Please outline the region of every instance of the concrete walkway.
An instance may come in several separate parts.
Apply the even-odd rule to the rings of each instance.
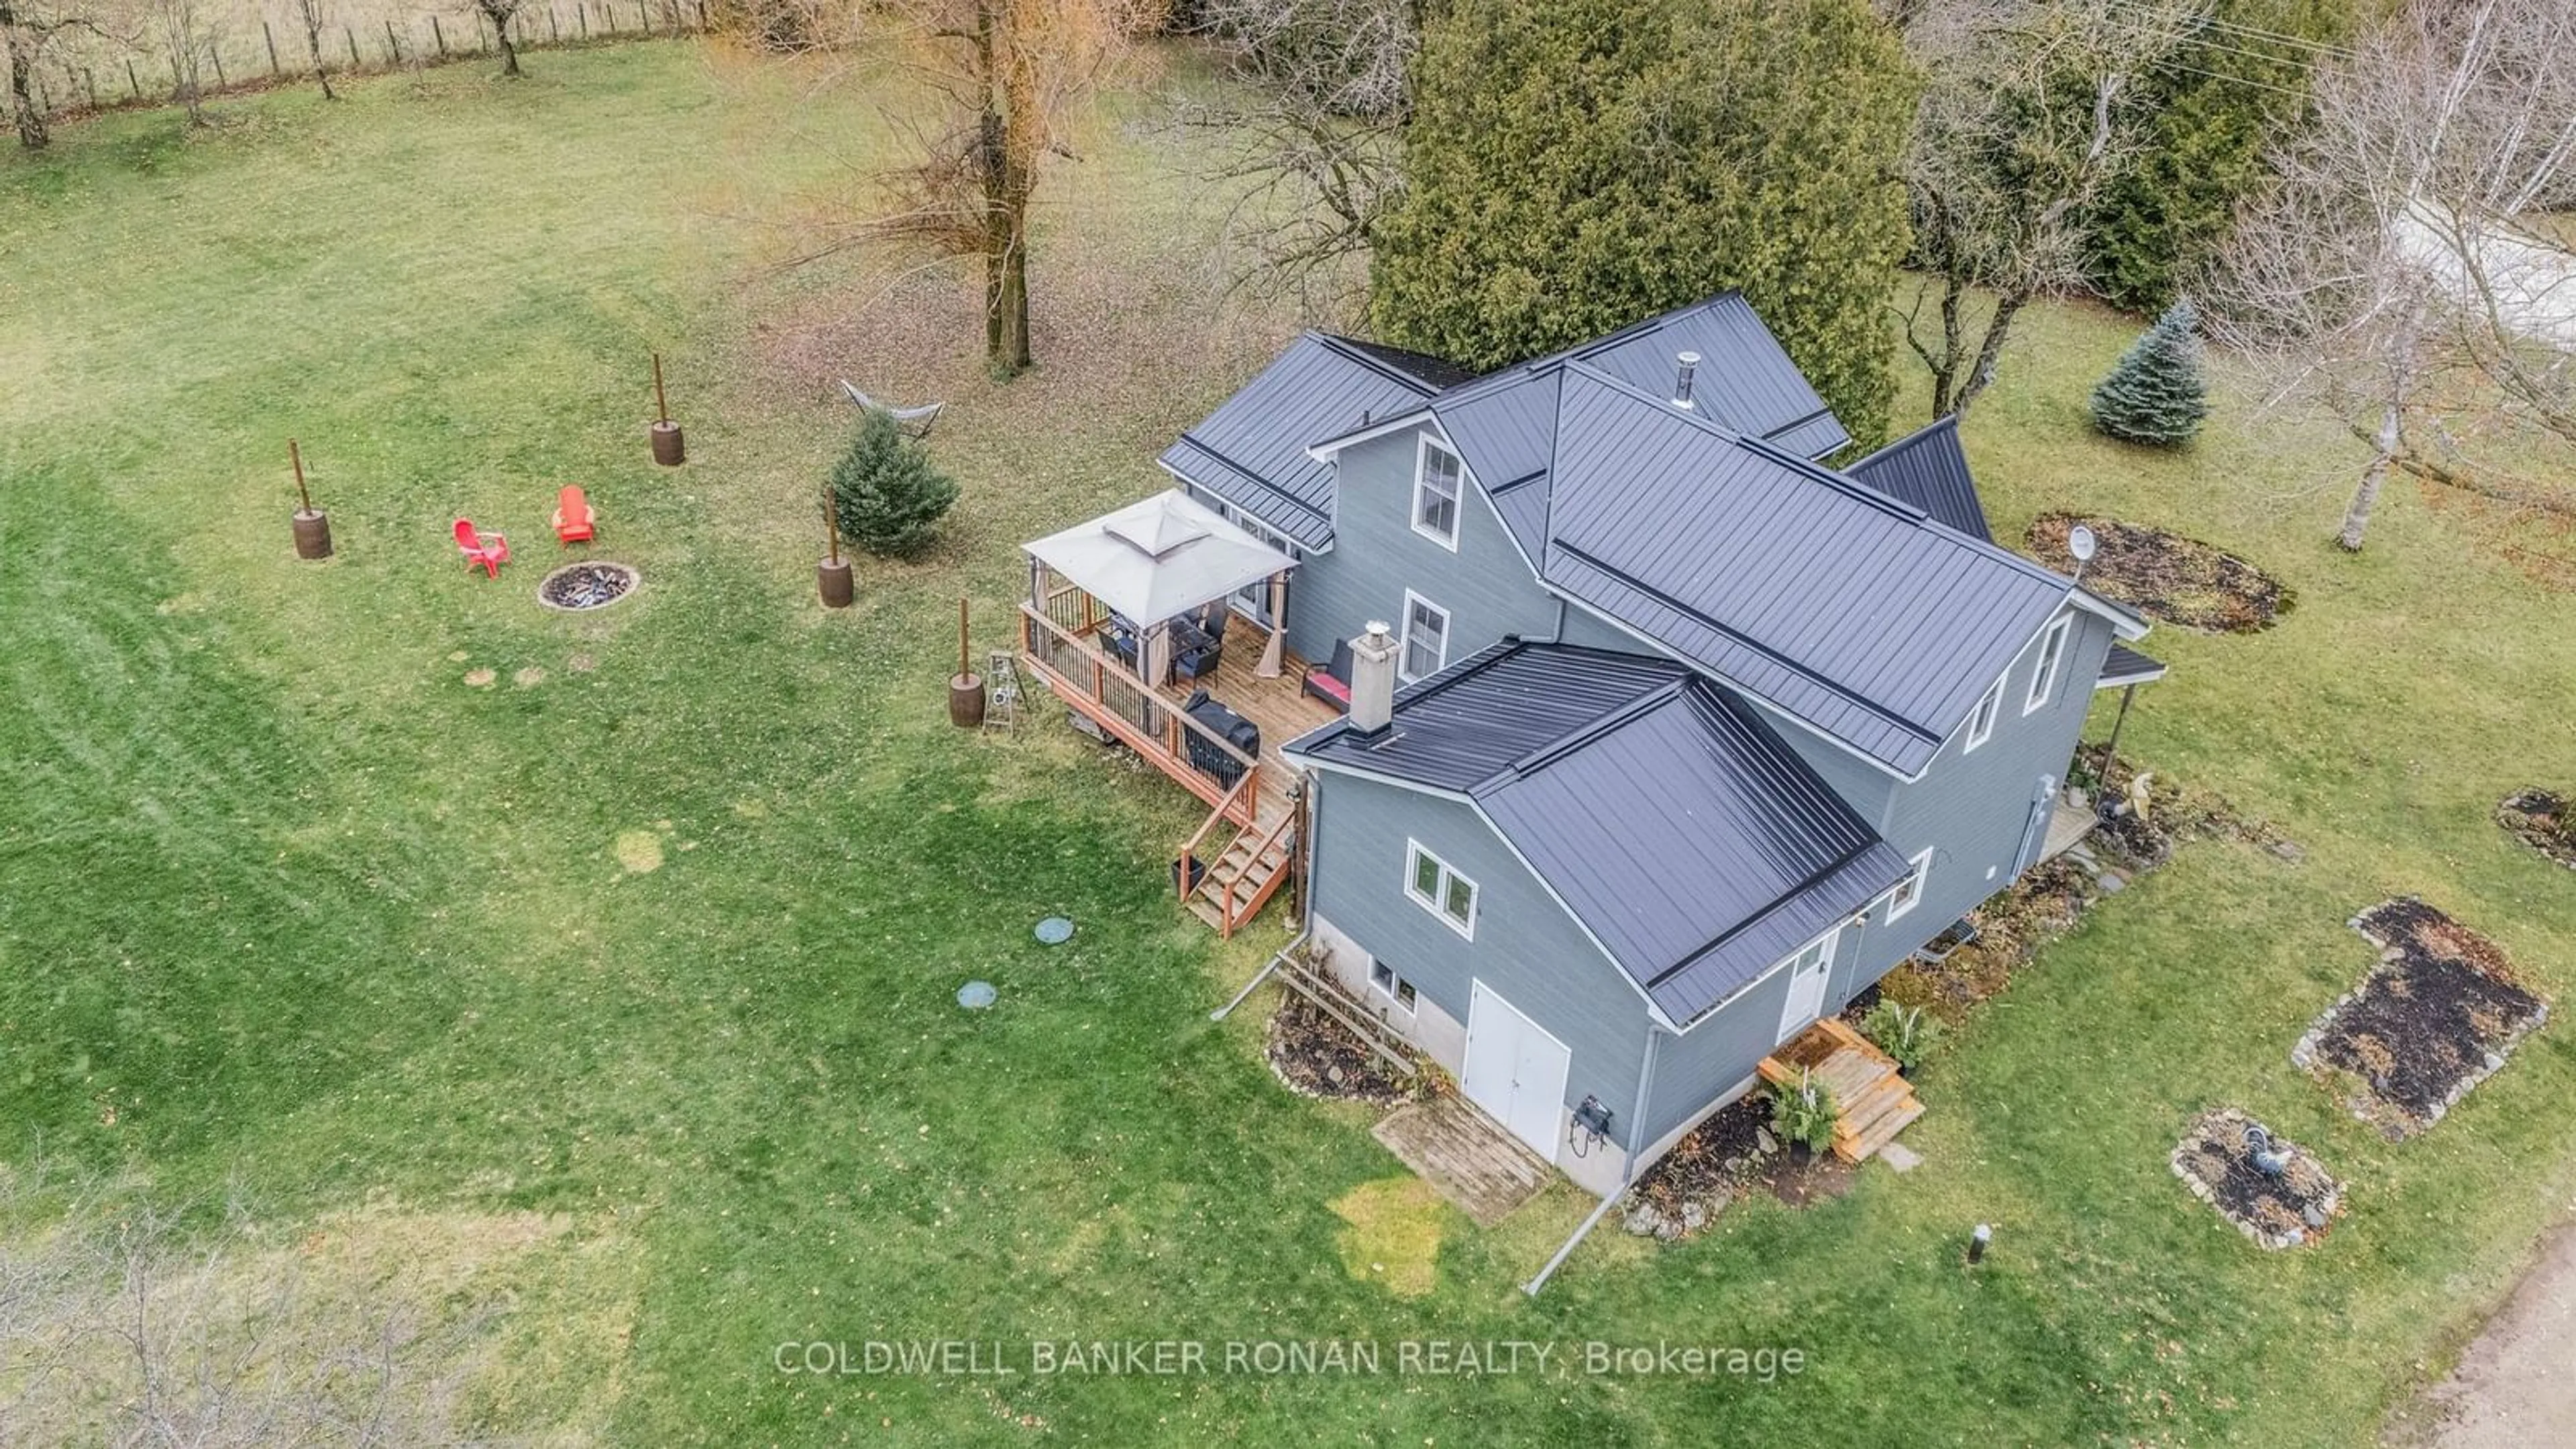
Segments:
[[[2391,1414],[2382,1442],[2411,1449],[2524,1449],[2528,1446],[2576,1444],[2576,1222],[2555,1229],[2544,1242],[2539,1258],[2508,1301],[2466,1350],[2450,1377]]]

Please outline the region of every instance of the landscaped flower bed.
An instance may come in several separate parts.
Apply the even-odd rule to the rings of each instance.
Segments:
[[[2546,1019],[2548,1006],[2516,980],[2503,953],[2492,941],[2419,900],[2406,896],[2375,906],[2349,923],[2382,951],[2380,963],[2355,990],[2324,1011],[2292,1051],[2292,1063],[2322,1076],[2340,1072],[2353,1083],[2346,1102],[2356,1116],[2379,1126],[2392,1139],[2411,1136],[2436,1122],[2478,1082],[2502,1067],[2523,1036]]]
[[[2517,792],[2498,805],[2497,822],[2514,835],[2560,864],[2576,870],[2576,806],[2550,791],[2534,788]]]
[[[2162,530],[2103,518],[2051,512],[2036,518],[2025,535],[2028,546],[2044,562],[2071,573],[2078,567],[2066,545],[2072,525],[2083,523],[2097,536],[2097,554],[2083,569],[2084,584],[2103,595],[2180,626],[2216,632],[2249,633],[2268,628],[2293,605],[2294,591],[2245,560],[2213,546]]]
[[[2264,1134],[2262,1145],[2281,1155],[2278,1174],[2266,1172],[2259,1163],[2253,1134],[2264,1129],[2239,1110],[2221,1107],[2202,1114],[2174,1150],[2169,1164],[2188,1189],[2259,1245],[2272,1250],[2303,1245],[2322,1237],[2341,1208],[2341,1186],[2314,1158],[2291,1142]]]
[[[1390,1104],[1411,1098],[1415,1088],[1373,1050],[1304,995],[1294,991],[1283,993],[1283,1000],[1270,1019],[1266,1055],[1275,1073],[1294,1091],[1309,1097]]]

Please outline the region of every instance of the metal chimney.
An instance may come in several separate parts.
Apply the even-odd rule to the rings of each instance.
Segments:
[[[1700,355],[1694,351],[1682,351],[1677,356],[1677,373],[1672,402],[1677,408],[1688,410],[1693,408],[1693,388],[1696,369],[1701,360]]]
[[[1352,641],[1349,722],[1354,732],[1367,737],[1383,732],[1391,722],[1392,699],[1396,680],[1397,643],[1385,621],[1369,621],[1362,636]]]

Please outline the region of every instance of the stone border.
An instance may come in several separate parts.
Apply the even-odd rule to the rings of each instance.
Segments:
[[[2190,1192],[2262,1249],[2275,1250],[2303,1246],[2322,1237],[2343,1209],[2344,1185],[2323,1167],[2321,1159],[2287,1138],[2273,1137],[2274,1145],[2285,1153],[2314,1165],[2327,1188],[2319,1213],[2327,1220],[2291,1233],[2270,1234],[2254,1223],[2237,1216],[2216,1200],[2215,1189],[2192,1171],[2188,1165],[2194,1148],[2206,1142],[2216,1128],[2228,1125],[2263,1126],[2240,1109],[2224,1107],[2211,1109],[2200,1114],[2169,1156],[2169,1167]]]
[[[630,565],[615,561],[584,559],[561,565],[541,578],[536,589],[537,600],[544,607],[558,612],[573,613],[593,613],[633,598],[641,590],[642,578],[640,571]],[[623,575],[627,581],[626,587],[616,595],[598,604],[579,606],[558,603],[547,596],[548,587],[557,579],[578,569],[597,569],[614,571]]]

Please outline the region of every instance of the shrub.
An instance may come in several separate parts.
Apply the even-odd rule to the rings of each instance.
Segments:
[[[1919,1008],[1909,1008],[1881,998],[1865,1015],[1860,1028],[1865,1037],[1896,1061],[1900,1070],[1910,1076],[1928,1058],[1940,1035],[1941,1024]]]
[[[1829,1089],[1813,1082],[1811,1076],[1802,1070],[1799,1086],[1794,1089],[1774,1084],[1771,1125],[1782,1140],[1806,1147],[1811,1153],[1830,1149],[1840,1117],[1840,1109]]]
[[[2096,426],[2110,437],[2158,446],[2178,446],[2195,435],[2208,411],[2196,315],[2188,300],[2176,302],[2128,351],[2092,394],[2091,409]]]
[[[889,555],[916,554],[935,537],[937,524],[957,498],[957,484],[933,468],[921,443],[905,437],[891,414],[870,408],[848,451],[830,470],[828,485],[839,529],[845,539],[872,552]]]

